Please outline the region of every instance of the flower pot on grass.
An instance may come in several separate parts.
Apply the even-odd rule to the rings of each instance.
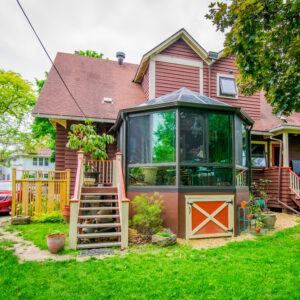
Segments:
[[[66,236],[64,233],[52,233],[54,234],[47,235],[47,244],[50,252],[54,254],[60,251],[64,248],[65,244]]]
[[[270,211],[266,212],[263,212],[262,215],[264,217],[262,221],[265,227],[272,228],[274,228],[275,224],[277,219],[276,214]]]
[[[255,228],[256,233],[260,233],[261,229],[262,228],[259,227]]]
[[[65,205],[63,209],[62,213],[64,221],[64,222],[69,223],[70,221],[70,207],[69,205]]]

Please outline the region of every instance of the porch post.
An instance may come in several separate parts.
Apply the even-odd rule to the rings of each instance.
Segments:
[[[283,148],[283,167],[289,167],[289,143],[288,132],[283,132],[282,136]]]
[[[78,211],[78,200],[73,199],[71,200],[70,201],[70,215],[69,234],[69,249],[73,249],[76,250],[77,244],[77,229]]]

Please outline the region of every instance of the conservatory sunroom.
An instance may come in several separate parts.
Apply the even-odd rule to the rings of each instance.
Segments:
[[[178,218],[181,214],[180,210],[187,210],[179,203],[185,201],[190,193],[196,196],[212,194],[219,195],[233,195],[235,204],[237,200],[236,192],[248,193],[250,178],[250,131],[253,121],[241,108],[232,106],[217,100],[201,95],[186,88],[181,89],[130,108],[122,110],[115,126],[119,129],[119,149],[124,155],[123,165],[128,197],[133,197],[138,193],[150,193],[155,191],[168,194],[173,200]],[[177,232],[180,232],[179,220],[177,220]],[[165,210],[165,218],[168,223],[168,212]],[[166,198],[165,202],[166,210],[168,206]]]

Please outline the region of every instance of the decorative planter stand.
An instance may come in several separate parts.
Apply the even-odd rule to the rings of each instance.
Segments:
[[[249,209],[250,208],[244,207],[246,208],[238,207],[238,230],[239,234],[243,232],[244,233],[248,233],[255,234],[260,236],[270,230],[272,228],[266,227],[261,227],[261,228],[260,232],[256,232],[256,228],[257,228],[256,224],[257,220],[255,218],[250,220],[247,217]]]

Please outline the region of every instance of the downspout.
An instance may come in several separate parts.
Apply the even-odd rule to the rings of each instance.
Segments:
[[[283,202],[280,200],[281,188],[281,177],[282,159],[282,140],[272,137],[269,139],[276,141],[278,141],[280,144],[280,149],[279,162],[278,179],[279,182],[278,187],[278,193],[277,202],[282,205],[299,215],[300,215],[300,213],[296,210]]]

